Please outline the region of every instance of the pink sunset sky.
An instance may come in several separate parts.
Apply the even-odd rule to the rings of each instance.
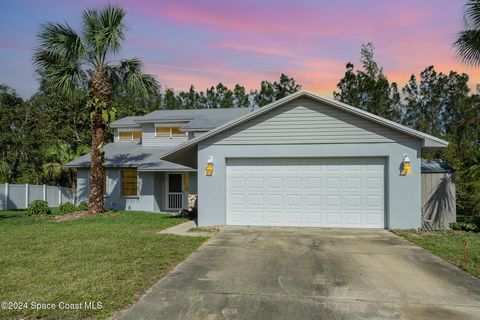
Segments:
[[[221,82],[230,87],[239,82],[248,89],[258,88],[261,80],[275,81],[282,72],[293,77],[305,88],[330,97],[344,73],[346,63],[350,61],[358,67],[361,43],[373,42],[377,59],[390,81],[404,85],[412,73],[417,74],[430,65],[435,65],[437,70],[446,72],[453,70],[469,74],[471,88],[480,82],[480,70],[462,65],[456,57],[452,45],[456,34],[463,26],[463,0],[401,0],[273,1],[166,1],[110,1],[128,10],[127,21],[129,28],[123,56],[135,56],[144,60],[146,72],[154,74],[163,87],[186,90],[192,83],[198,91]],[[88,0],[75,2],[55,0],[31,1],[2,1],[0,5],[0,28],[5,31],[0,37],[0,83],[5,83],[27,98],[37,90],[38,84],[32,65],[32,51],[37,42],[35,36],[41,23],[46,21],[67,22],[76,28],[79,24],[82,9],[93,7],[104,7],[109,1]]]

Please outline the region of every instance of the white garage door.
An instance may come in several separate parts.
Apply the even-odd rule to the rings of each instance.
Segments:
[[[380,158],[330,158],[326,159],[227,159],[227,224],[232,225],[328,227],[371,228],[384,228],[384,160]]]

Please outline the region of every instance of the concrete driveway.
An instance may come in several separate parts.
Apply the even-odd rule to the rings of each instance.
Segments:
[[[342,319],[480,319],[480,280],[470,276],[447,263],[385,230],[380,231],[296,228],[226,228],[159,282],[136,304],[122,315],[127,319]]]

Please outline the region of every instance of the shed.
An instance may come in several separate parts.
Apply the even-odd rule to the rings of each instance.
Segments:
[[[422,159],[421,164],[421,191],[422,210],[423,218],[431,221],[434,229],[445,229],[449,228],[449,223],[456,221],[456,204],[455,181],[455,171],[452,167],[442,160],[438,159],[428,160]]]

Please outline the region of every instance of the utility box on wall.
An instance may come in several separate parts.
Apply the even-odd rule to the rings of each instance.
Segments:
[[[424,219],[431,221],[432,225],[434,229],[449,229],[449,223],[456,221],[456,208],[455,171],[452,167],[442,160],[422,160],[421,165],[422,213]]]

